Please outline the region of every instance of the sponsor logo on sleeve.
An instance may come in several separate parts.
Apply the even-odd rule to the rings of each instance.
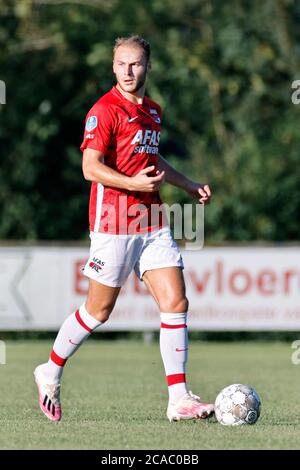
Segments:
[[[90,116],[87,121],[86,124],[86,129],[89,133],[90,132],[97,127],[98,122],[97,121],[97,116]]]

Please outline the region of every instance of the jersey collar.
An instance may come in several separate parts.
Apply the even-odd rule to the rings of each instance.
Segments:
[[[122,93],[115,87],[117,86],[113,86],[112,90],[111,90],[113,94],[114,94],[120,98],[123,101],[130,104],[131,105],[136,109],[136,108],[148,117],[155,121],[154,117],[147,111],[146,107],[148,100],[147,96],[144,96],[143,103],[141,104],[136,104],[127,99],[126,97],[122,95]]]

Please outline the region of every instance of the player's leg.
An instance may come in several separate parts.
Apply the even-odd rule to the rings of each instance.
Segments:
[[[34,373],[36,382],[39,390],[39,404],[41,409],[48,418],[53,421],[58,421],[61,419],[60,392],[60,380],[67,360],[74,353],[96,328],[106,322],[114,306],[121,287],[113,287],[102,284],[90,278],[88,295],[86,303],[84,304],[64,321],[59,331],[53,346],[48,362],[40,365],[36,368]]]
[[[146,271],[142,277],[149,291],[156,300],[160,311],[161,320],[160,339],[160,348],[165,370],[170,400],[175,401],[187,392],[186,381],[186,371],[185,371],[188,354],[187,319],[188,303],[185,292],[185,286],[182,269],[178,267],[167,267]]]
[[[77,310],[64,321],[58,333],[48,362],[37,367],[34,374],[39,390],[39,401],[40,407],[46,416],[53,421],[59,421],[61,414],[59,397],[60,381],[67,359],[73,354],[95,329],[107,320],[113,308],[121,287],[125,281],[128,273],[124,267],[126,260],[126,247],[127,239],[120,241],[118,237],[100,233],[90,233],[91,240],[90,255],[83,272],[90,279],[87,301]]]
[[[79,347],[86,338],[98,327],[107,321],[114,306],[121,287],[111,287],[100,283],[90,278],[87,300],[83,305],[68,317],[66,318],[59,331],[53,346],[48,363],[43,368],[44,372],[50,383],[59,383],[62,375],[64,366],[67,360]]]
[[[166,374],[169,396],[168,418],[172,420],[179,419],[187,419],[200,416],[205,417],[213,412],[213,405],[201,404],[199,398],[187,391],[186,380],[186,365],[188,357],[187,315],[188,303],[185,291],[185,284],[182,270],[183,264],[181,256],[176,243],[173,239],[168,226],[150,234],[148,240],[135,267],[136,274],[144,281],[157,303],[161,313],[160,348]]]
[[[87,301],[78,310],[65,320],[56,338],[48,363],[38,366],[35,371],[35,377],[39,390],[39,401],[40,407],[46,416],[53,421],[59,421],[61,414],[59,397],[60,381],[66,360],[73,354],[95,329],[107,320],[114,306],[121,288],[136,263],[143,245],[143,241],[133,236],[119,236],[102,233],[90,233],[91,243],[90,255],[83,272],[90,280]]]
[[[186,383],[186,366],[188,355],[187,317],[188,303],[185,293],[185,284],[182,269],[178,267],[166,267],[146,271],[142,277],[149,290],[158,304],[161,314],[160,344],[160,348],[165,370],[169,394],[169,401],[167,413],[169,421],[176,421],[182,419],[205,418],[212,414],[214,410],[214,406],[210,404],[201,403],[200,398],[187,390]]]

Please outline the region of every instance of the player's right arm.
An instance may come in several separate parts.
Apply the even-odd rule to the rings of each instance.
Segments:
[[[161,185],[164,181],[165,171],[159,172],[158,170],[156,176],[147,176],[154,170],[154,166],[147,167],[140,171],[137,175],[130,177],[126,175],[122,174],[104,164],[104,153],[98,150],[97,150],[88,147],[83,150],[83,157],[82,164],[83,174],[86,180],[102,184],[106,186],[132,191],[151,192],[158,191]]]

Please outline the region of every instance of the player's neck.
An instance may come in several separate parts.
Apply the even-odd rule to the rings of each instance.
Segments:
[[[145,94],[145,86],[141,87],[136,93],[130,93],[123,90],[122,89],[119,85],[118,83],[117,83],[116,87],[121,94],[127,99],[133,103],[136,104],[143,104],[143,102]]]

